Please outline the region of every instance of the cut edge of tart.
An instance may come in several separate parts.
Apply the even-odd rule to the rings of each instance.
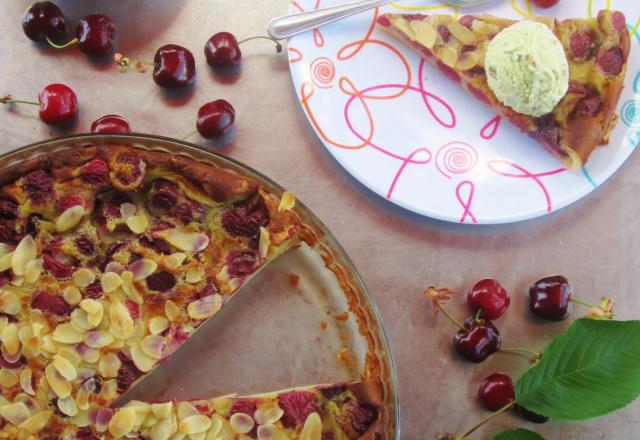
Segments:
[[[528,17],[548,26],[560,41],[565,51],[569,65],[569,90],[550,113],[537,118],[519,113],[501,103],[488,85],[484,64],[484,57],[488,45],[492,38],[516,21],[488,15],[465,15],[457,19],[447,15],[401,14],[384,14],[378,17],[377,28],[399,40],[436,67],[449,79],[458,84],[501,117],[510,121],[518,128],[539,142],[568,168],[576,168],[584,164],[597,146],[608,143],[609,135],[617,120],[616,108],[623,86],[630,46],[630,38],[622,12],[603,10],[598,13],[597,18],[557,20],[546,17]]]

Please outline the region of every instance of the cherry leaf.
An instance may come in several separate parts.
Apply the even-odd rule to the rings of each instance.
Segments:
[[[633,401],[640,393],[640,321],[601,321],[582,318],[574,321],[568,329],[549,344],[539,362],[528,370],[517,382],[515,388],[516,402],[530,411],[555,419],[570,420],[580,420],[600,416],[623,407]]]
[[[492,437],[492,440],[543,440],[545,438],[535,432],[523,428],[519,428],[501,432]]]

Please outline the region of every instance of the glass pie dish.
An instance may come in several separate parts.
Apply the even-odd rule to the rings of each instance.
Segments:
[[[396,374],[390,349],[379,315],[366,290],[364,283],[344,251],[321,222],[299,201],[294,210],[301,223],[301,243],[262,270],[213,318],[200,327],[190,341],[120,399],[119,404],[132,399],[150,401],[205,399],[231,393],[252,394],[313,384],[379,379],[383,388],[383,425],[384,439],[399,439],[399,411]],[[94,145],[124,145],[145,150],[170,153],[231,171],[259,182],[271,193],[280,196],[284,190],[273,181],[246,166],[192,144],[163,137],[135,134],[115,135],[81,135],[59,138],[28,145],[0,156],[0,181],[7,182],[25,173],[22,164],[41,155],[63,152]]]

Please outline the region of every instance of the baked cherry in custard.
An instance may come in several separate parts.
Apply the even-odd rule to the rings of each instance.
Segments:
[[[181,88],[189,85],[194,82],[196,71],[194,55],[187,49],[181,46],[174,44],[169,44],[163,46],[158,49],[154,57],[153,79],[159,86],[167,88]]]
[[[25,35],[32,40],[37,41],[46,41],[48,38],[54,41],[58,41],[65,36],[67,30],[65,17],[61,10],[53,3],[48,1],[33,3],[25,12],[22,18],[22,25]]]
[[[555,275],[540,279],[533,284],[529,290],[529,305],[531,312],[541,318],[554,321],[561,321],[567,318],[571,314],[572,306],[571,299],[573,295],[573,288],[565,277],[560,275]]]
[[[467,293],[467,303],[474,313],[480,310],[480,317],[489,320],[494,320],[502,316],[507,309],[510,303],[510,299],[507,291],[501,286],[499,282],[493,279],[483,279],[475,284]]]
[[[464,328],[459,329],[454,335],[454,347],[459,354],[469,361],[479,363],[484,361],[491,355],[499,351],[501,346],[501,337],[496,327],[489,321],[481,319],[468,318],[463,325]]]
[[[510,377],[501,373],[496,373],[485,378],[479,387],[478,392],[478,396],[484,407],[491,411],[496,411],[504,407],[513,401],[515,397],[515,393],[513,383]]]

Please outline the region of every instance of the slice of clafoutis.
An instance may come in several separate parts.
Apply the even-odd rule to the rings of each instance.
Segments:
[[[630,45],[630,39],[623,13],[605,10],[598,12],[597,18],[557,20],[545,17],[528,18],[546,24],[559,39],[566,53],[570,71],[569,90],[549,115],[537,118],[521,114],[502,104],[488,86],[484,63],[485,52],[491,39],[503,29],[512,25],[515,21],[488,15],[466,15],[457,19],[448,15],[385,14],[378,17],[378,28],[391,35],[412,49],[419,55],[442,71],[445,76],[459,85],[501,117],[511,122],[522,131],[538,141],[551,153],[562,161],[567,168],[576,168],[586,163],[593,150],[599,145],[608,143],[609,134],[617,119],[616,108],[623,85]]]
[[[174,155],[120,146],[104,146],[44,155],[22,165],[17,176],[0,175],[0,225],[0,399],[0,438],[56,437],[61,425],[86,426],[100,412],[168,357],[207,320],[214,316],[257,271],[298,242],[299,223],[292,209],[293,199],[280,200],[260,183],[230,171]]]
[[[102,409],[91,414],[84,427],[79,428],[60,419],[63,429],[57,434],[61,439],[126,438],[141,438],[153,440],[186,439],[246,440],[250,439],[267,440],[332,440],[383,439],[383,422],[382,391],[380,381],[374,380],[361,382],[310,386],[287,390],[247,396],[227,396],[206,400],[195,400],[183,402],[148,403],[133,401],[119,409]]]

